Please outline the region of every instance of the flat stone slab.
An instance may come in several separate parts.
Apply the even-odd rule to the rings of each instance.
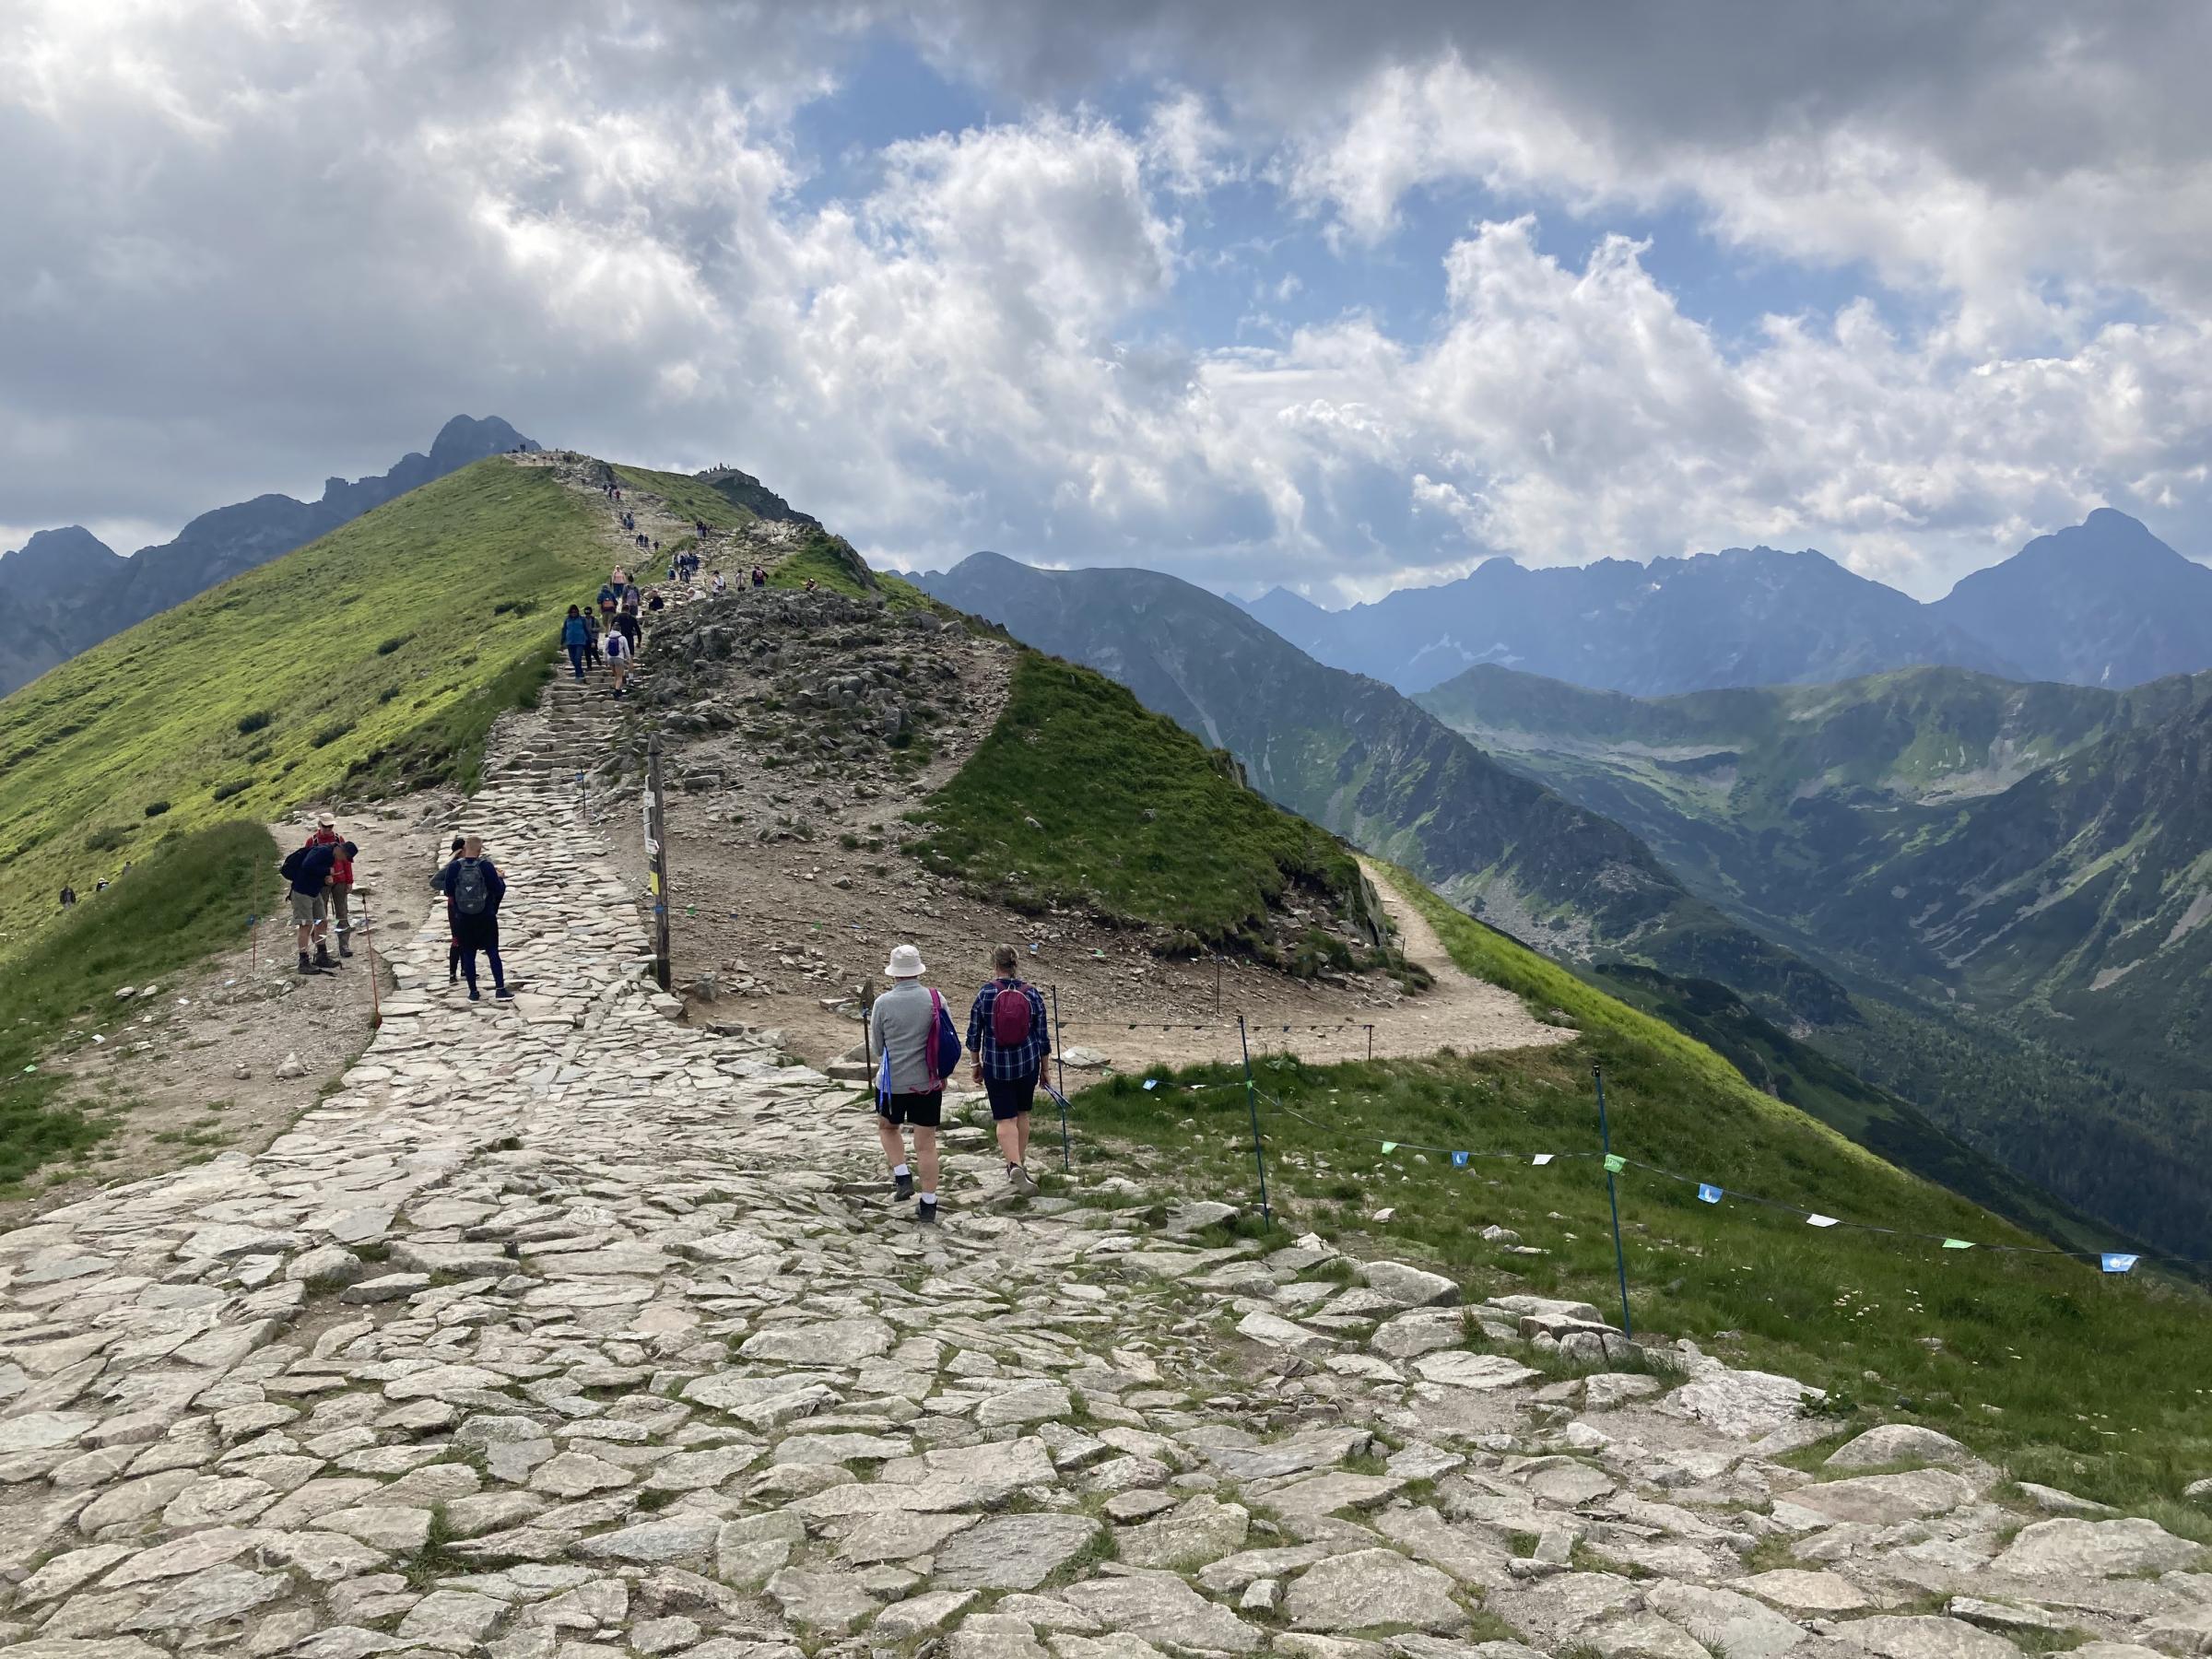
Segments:
[[[2041,1576],[2102,1577],[2173,1571],[2197,1566],[2207,1554],[2203,1547],[2169,1533],[2147,1519],[2130,1518],[2103,1521],[2061,1518],[2033,1524],[2022,1530],[1991,1565],[1994,1571],[2031,1578]]]
[[[931,1583],[941,1589],[1031,1590],[1039,1586],[1063,1566],[1092,1546],[1104,1531],[1103,1524],[1088,1516],[1051,1513],[987,1516],[947,1540],[936,1552]]]
[[[1358,1630],[1388,1625],[1409,1626],[1443,1634],[1465,1629],[1470,1618],[1456,1598],[1454,1581],[1446,1574],[1385,1548],[1370,1548],[1334,1557],[1309,1569],[1290,1584],[1284,1606],[1296,1630],[1321,1631]]]
[[[1413,1361],[1414,1369],[1427,1381],[1447,1386],[1482,1391],[1512,1388],[1539,1378],[1543,1374],[1503,1355],[1452,1350],[1423,1354]]]

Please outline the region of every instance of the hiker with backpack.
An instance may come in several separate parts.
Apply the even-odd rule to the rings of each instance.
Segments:
[[[916,1195],[915,1174],[906,1161],[903,1129],[913,1129],[914,1159],[921,1176],[915,1219],[930,1225],[937,1220],[939,1163],[936,1138],[941,1118],[943,1082],[958,1065],[960,1045],[941,994],[920,983],[926,968],[916,947],[904,943],[892,950],[886,971],[893,985],[877,997],[869,1014],[869,1041],[881,1059],[877,1077],[877,1107],[879,1141],[891,1168],[896,1199]]]
[[[352,844],[314,841],[290,853],[278,867],[288,883],[298,948],[297,972],[302,975],[337,971],[339,964],[330,957],[325,935],[327,913],[325,892],[334,866],[341,855],[351,857]],[[314,953],[311,961],[311,941]]]
[[[974,1056],[973,1077],[986,1088],[1009,1185],[1019,1195],[1033,1195],[1039,1188],[1025,1168],[1033,1099],[1050,1044],[1045,1006],[1041,992],[1018,977],[1018,956],[1011,946],[1002,945],[994,951],[994,978],[980,989],[971,1006],[965,1045]]]
[[[449,937],[449,985],[458,984],[462,952],[453,899],[449,893],[446,900]],[[465,841],[464,837],[455,835],[451,841],[449,860],[457,859],[465,849]],[[440,878],[433,877],[432,885],[437,886]]]
[[[602,641],[602,648],[614,682],[611,695],[618,699],[624,696],[626,677],[635,653],[629,632],[636,627],[635,619],[622,616],[607,628]]]
[[[499,948],[498,911],[507,887],[504,880],[490,860],[483,855],[480,837],[465,836],[459,855],[447,864],[432,882],[448,898],[454,938],[470,1002],[480,1000],[476,959],[479,949],[488,956],[498,1000],[511,1000],[513,994],[504,983],[503,966]]]

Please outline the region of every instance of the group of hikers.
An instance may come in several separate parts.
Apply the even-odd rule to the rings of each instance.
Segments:
[[[986,1090],[1009,1190],[1026,1197],[1039,1191],[1027,1168],[1032,1103],[1051,1046],[1046,1008],[1041,993],[1018,976],[1018,954],[1008,945],[994,950],[994,977],[974,994],[962,1043],[941,993],[922,983],[926,967],[917,947],[908,943],[892,949],[885,971],[892,983],[874,1000],[868,1018],[869,1051],[881,1058],[876,1071],[877,1127],[899,1201],[916,1196],[915,1220],[927,1225],[937,1220],[939,1161],[936,1140],[946,1081],[958,1070],[963,1047],[972,1056],[971,1076]],[[904,1131],[912,1131],[913,1164],[907,1162]]]
[[[290,912],[297,940],[297,972],[302,976],[334,973],[353,955],[351,906],[359,846],[339,834],[332,813],[323,812],[306,841],[284,859],[278,868],[288,885]],[[449,985],[466,978],[469,1001],[480,1000],[476,959],[479,951],[488,957],[497,998],[511,999],[500,950],[498,912],[507,884],[475,836],[454,836],[448,859],[430,878],[430,887],[445,895],[449,932]],[[337,955],[333,957],[329,947],[335,933]]]
[[[324,812],[305,841],[280,863],[279,871],[288,884],[289,905],[297,944],[297,973],[305,975],[338,972],[341,959],[352,957],[350,900],[354,890],[353,862],[359,852],[356,843],[340,836],[332,814]],[[334,959],[329,949],[334,918],[338,955]]]
[[[586,666],[606,666],[612,678],[611,696],[624,697],[628,677],[644,643],[644,618],[664,611],[667,602],[659,588],[641,588],[632,574],[618,565],[599,590],[591,607],[571,604],[562,623],[561,643],[571,662],[572,677],[580,683],[587,679]],[[688,551],[673,556],[670,576],[688,583],[697,574],[700,562],[698,554]],[[728,592],[728,583],[719,569],[712,572],[709,589],[716,597]],[[750,574],[750,586],[759,590],[767,586],[767,571],[756,563]]]

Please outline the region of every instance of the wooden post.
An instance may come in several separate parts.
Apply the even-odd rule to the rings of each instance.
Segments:
[[[669,900],[666,865],[663,761],[660,736],[655,733],[649,740],[645,820],[646,850],[650,864],[649,881],[654,913],[655,981],[664,991],[669,988],[672,977],[671,967]]]

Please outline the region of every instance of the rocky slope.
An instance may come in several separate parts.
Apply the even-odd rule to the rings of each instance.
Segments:
[[[18,622],[0,643],[0,696],[112,635],[314,539],[382,504],[488,455],[536,446],[499,418],[455,417],[440,430],[428,453],[409,453],[383,475],[353,480],[333,477],[313,503],[274,493],[211,511],[192,520],[173,540],[123,559],[79,527],[40,533],[17,552],[0,558],[0,607]]]

